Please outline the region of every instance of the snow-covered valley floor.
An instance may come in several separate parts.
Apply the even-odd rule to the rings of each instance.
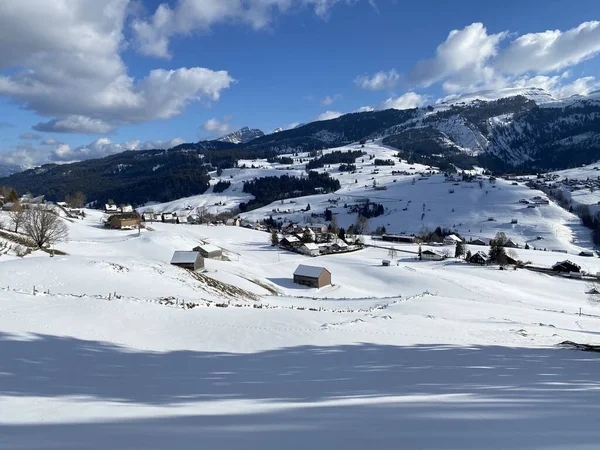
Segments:
[[[143,232],[106,230],[100,226],[100,214],[90,210],[85,220],[69,222],[70,241],[56,246],[68,255],[51,257],[38,251],[23,258],[0,255],[0,449],[266,449],[346,448],[351,449],[597,449],[600,438],[600,376],[598,355],[556,347],[563,340],[597,344],[600,339],[600,300],[589,292],[589,282],[555,277],[528,271],[471,266],[460,261],[417,261],[410,253],[399,253],[398,264],[383,268],[380,261],[388,256],[385,248],[370,248],[354,253],[311,258],[271,248],[268,234],[238,227],[153,224]],[[206,260],[206,273],[200,278],[168,264],[174,250],[190,250],[202,240],[221,247],[229,261]],[[292,284],[292,274],[299,263],[326,266],[332,273],[333,286],[317,290]],[[548,266],[568,255],[519,249],[519,258]],[[567,257],[592,273],[600,271],[600,258]],[[565,215],[556,210],[543,227],[569,230]],[[555,234],[554,243],[574,252],[566,232]],[[190,310],[183,303],[199,305]]]

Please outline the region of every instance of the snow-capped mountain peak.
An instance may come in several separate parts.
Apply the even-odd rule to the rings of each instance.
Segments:
[[[239,130],[218,138],[217,141],[238,144],[243,144],[265,135],[263,131],[259,129],[251,129],[248,127],[244,127]]]

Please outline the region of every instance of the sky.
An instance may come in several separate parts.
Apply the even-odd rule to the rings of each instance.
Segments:
[[[0,0],[0,164],[35,165],[51,162],[61,163],[104,156],[126,150],[169,147],[185,142],[212,139],[245,126],[270,131],[312,121],[330,119],[349,112],[392,108],[403,109],[426,105],[473,91],[517,87],[542,87],[558,98],[600,90],[600,6],[596,0],[506,0],[502,2],[421,0],[191,0]]]

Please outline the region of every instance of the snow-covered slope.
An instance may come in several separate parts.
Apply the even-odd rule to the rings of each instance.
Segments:
[[[217,141],[230,143],[237,144],[244,144],[253,140],[257,138],[266,135],[259,129],[251,129],[247,127],[241,128],[241,129],[221,137],[217,139]]]
[[[484,90],[465,94],[454,97],[441,102],[438,105],[466,104],[475,101],[492,101],[517,96],[521,96],[534,101],[539,105],[550,103],[555,103],[559,101],[547,91],[541,88],[531,88],[509,88],[494,90]]]
[[[85,220],[68,222],[71,240],[58,246],[70,254],[51,258],[37,252],[22,259],[0,259],[0,447],[44,450],[85,449],[196,449],[200,446],[227,449],[255,448],[330,449],[341,445],[358,450],[373,442],[379,448],[594,449],[599,439],[600,380],[594,355],[554,348],[561,341],[595,342],[600,331],[600,304],[587,294],[588,283],[529,272],[470,266],[457,261],[433,262],[418,261],[409,253],[400,253],[398,265],[382,268],[380,260],[389,256],[386,248],[369,248],[357,253],[311,258],[271,248],[268,234],[236,227],[156,224],[141,232],[107,230],[98,225],[102,215],[89,210]],[[207,271],[200,279],[167,263],[174,250],[188,249],[202,240],[223,248],[229,261],[206,260]],[[298,263],[326,266],[332,273],[333,286],[317,290],[292,284],[291,275]],[[520,249],[520,257],[548,265],[562,255]],[[600,259],[568,256],[591,272],[600,270]],[[237,286],[238,296],[228,295],[225,286]],[[429,189],[425,183],[414,185],[421,190]]]

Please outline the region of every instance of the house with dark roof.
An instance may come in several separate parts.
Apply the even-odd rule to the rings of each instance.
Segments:
[[[421,253],[421,259],[424,260],[429,260],[440,261],[445,259],[444,255],[435,251],[427,249],[428,250],[423,250]]]
[[[552,271],[562,273],[579,273],[581,269],[582,268],[578,265],[568,260],[564,260],[566,261],[558,262],[552,266]]]
[[[204,259],[200,253],[195,251],[176,251],[173,255],[170,264],[186,269],[194,271],[204,269]]]
[[[481,251],[479,251],[471,256],[468,262],[473,264],[486,265],[488,264],[490,260],[488,255],[485,253]]]
[[[475,245],[484,246],[488,245],[486,242],[481,239],[477,238],[477,239],[469,241],[468,244],[471,245]]]
[[[294,283],[315,288],[320,288],[326,286],[331,285],[331,273],[326,268],[306,265],[299,265],[293,275],[293,279]]]

